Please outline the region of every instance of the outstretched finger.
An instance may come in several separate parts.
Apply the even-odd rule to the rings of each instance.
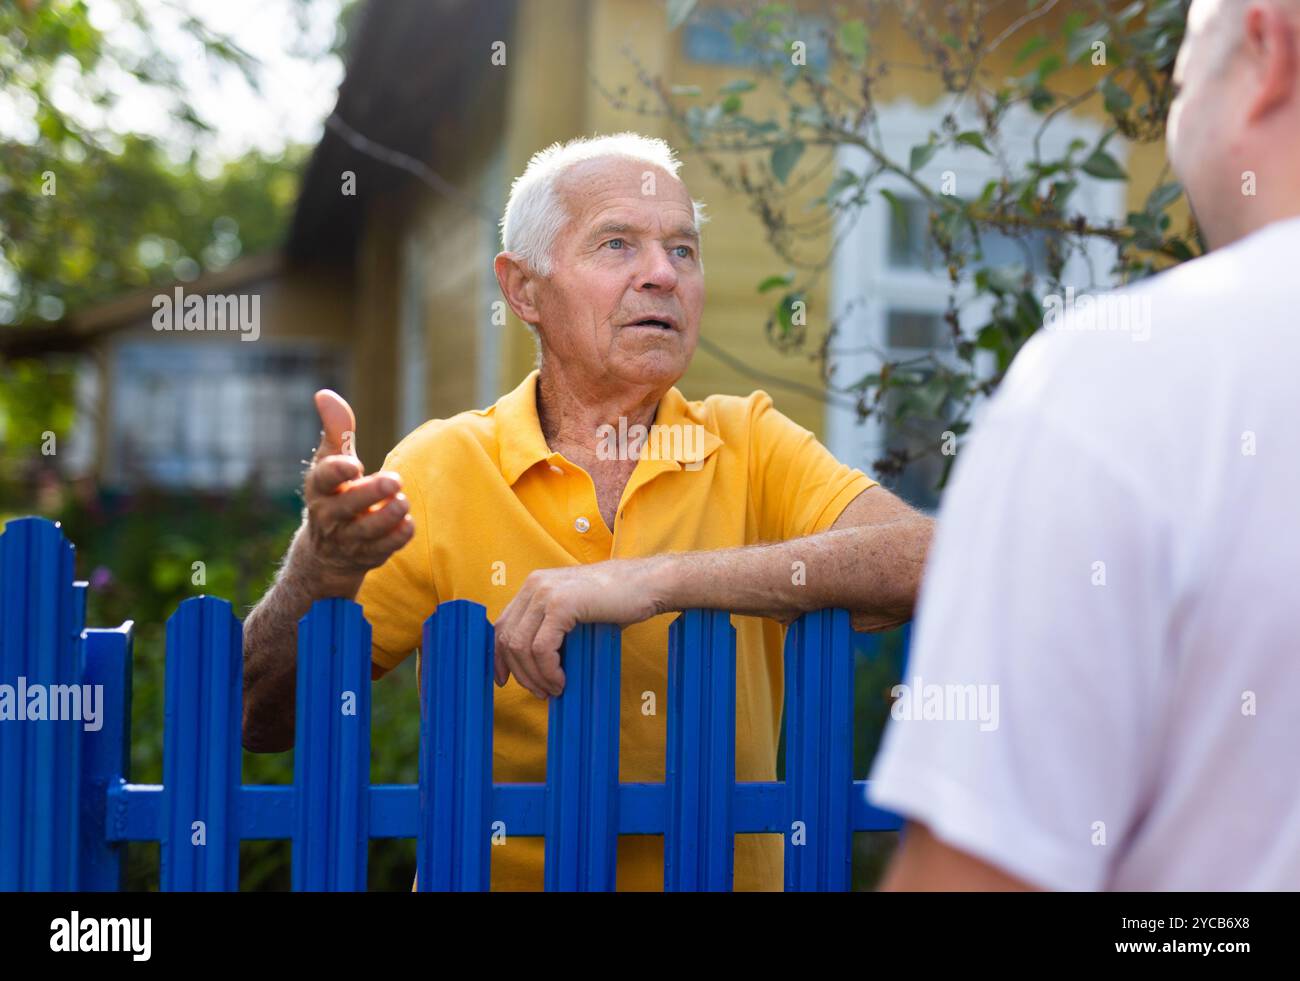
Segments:
[[[314,402],[322,423],[321,439],[315,454],[315,460],[338,454],[355,456],[355,416],[349,405],[341,396],[329,389],[322,389],[315,393]]]

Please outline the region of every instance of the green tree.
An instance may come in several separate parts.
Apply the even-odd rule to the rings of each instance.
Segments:
[[[212,130],[194,111],[172,58],[155,44],[141,0],[116,0],[122,20],[136,27],[137,42],[129,51],[112,43],[92,25],[85,0],[30,0],[0,7],[0,94],[26,123],[0,137],[0,325],[55,321],[67,312],[128,289],[193,276],[277,243],[295,196],[301,148],[271,158],[253,154],[225,165],[216,177],[204,176],[193,142]],[[155,136],[112,129],[110,112],[118,101],[111,80],[124,74],[140,81],[158,100],[159,112],[175,123],[178,145],[190,147],[187,155],[176,160],[177,145],[162,146]],[[257,64],[228,38],[212,33],[198,19],[188,18],[184,25],[214,65],[233,65],[257,88]],[[70,112],[55,92],[72,90],[95,111]]]
[[[278,245],[290,217],[307,148],[290,146],[280,155],[249,154],[220,164],[215,173],[196,151],[198,139],[212,130],[196,113],[181,82],[176,61],[155,43],[142,0],[115,0],[120,21],[136,28],[131,49],[121,48],[93,26],[85,0],[28,0],[0,6],[0,103],[7,104],[18,122],[0,134],[0,331],[39,328],[94,303],[134,289],[185,280]],[[72,365],[63,359],[0,363],[0,508],[31,508],[43,461],[39,452],[44,432],[63,438],[72,422]],[[108,122],[119,97],[111,82],[124,74],[138,80],[158,101],[159,113],[175,123],[175,136],[165,145],[154,135],[116,131]],[[202,47],[212,66],[234,66],[256,89],[258,66],[238,45],[191,17],[182,26]],[[68,112],[70,90],[94,111]]]
[[[1202,252],[1194,226],[1174,230],[1169,210],[1183,193],[1166,171],[1144,194],[1145,205],[1120,222],[1095,224],[1082,214],[1076,195],[1082,174],[1102,181],[1130,181],[1109,148],[1116,135],[1138,144],[1160,142],[1173,93],[1172,66],[1184,28],[1187,0],[1137,0],[1133,2],[1029,0],[1005,24],[1007,5],[981,0],[873,2],[862,4],[735,3],[731,33],[736,46],[755,57],[752,74],[732,80],[709,98],[693,86],[675,86],[643,69],[640,77],[649,99],[636,107],[611,94],[613,102],[671,119],[692,151],[724,185],[748,198],[773,248],[789,267],[762,278],[756,289],[777,296],[766,324],[767,337],[784,350],[808,349],[820,360],[827,391],[853,398],[862,417],[877,413],[897,425],[920,419],[931,437],[890,451],[874,465],[886,477],[924,456],[943,452],[933,433],[948,429],[959,443],[978,399],[993,392],[1019,348],[1044,322],[1044,296],[1063,293],[1062,272],[1068,259],[1096,240],[1113,246],[1115,280],[1132,282]],[[929,221],[921,235],[949,281],[946,348],[900,362],[881,352],[881,367],[844,385],[832,384],[827,350],[845,311],[831,311],[817,335],[795,314],[830,264],[838,239],[827,231],[850,226],[870,200],[887,200],[899,224],[907,221],[898,195],[880,184],[900,182],[925,205]],[[940,80],[947,112],[940,126],[902,158],[887,148],[878,128],[882,81],[891,74],[920,71]],[[940,149],[984,158],[999,174],[972,194],[949,193],[918,174]],[[1072,141],[1064,153],[1045,154],[1041,138],[1070,111],[1096,106],[1108,124],[1097,142]],[[1033,157],[1026,166],[1010,166],[1000,151],[1000,126],[1014,108],[1024,106],[1039,119]],[[1046,244],[1045,269],[988,262],[981,246],[992,232],[1023,241],[1034,235]],[[760,88],[778,94],[781,112],[748,114],[747,99]],[[668,0],[670,28],[699,16],[695,0]],[[857,147],[869,162],[862,172],[836,168],[836,152]],[[1019,74],[1007,77],[989,66],[997,48],[1012,51]],[[889,49],[879,41],[897,27],[908,40],[907,50]],[[1090,67],[1084,84],[1064,69],[1077,64]],[[819,193],[810,211],[796,196],[810,188]],[[796,57],[816,42],[825,60]],[[955,456],[944,452],[943,480]],[[807,19],[812,11],[821,15],[821,28]]]

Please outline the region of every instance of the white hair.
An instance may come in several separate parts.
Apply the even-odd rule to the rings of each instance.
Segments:
[[[569,169],[580,163],[597,158],[617,158],[634,160],[660,168],[676,179],[681,164],[671,147],[663,139],[647,137],[631,131],[596,137],[579,137],[562,144],[557,142],[534,154],[521,175],[514,181],[500,226],[503,249],[516,255],[539,276],[548,277],[553,272],[552,250],[559,233],[572,216],[558,191],[560,180]],[[707,219],[700,202],[692,200],[696,232]]]

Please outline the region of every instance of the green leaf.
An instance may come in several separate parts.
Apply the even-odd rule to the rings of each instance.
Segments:
[[[740,94],[752,91],[757,87],[753,81],[745,79],[738,79],[727,83],[721,87],[719,91],[724,94]]]
[[[1058,208],[1063,208],[1072,194],[1077,188],[1077,181],[1070,180],[1068,181],[1057,181],[1052,184],[1052,196],[1053,204]]]
[[[907,221],[907,214],[905,206],[899,197],[892,191],[885,189],[881,189],[880,194],[890,205],[894,221],[899,227],[906,227]]]
[[[1183,192],[1182,185],[1174,181],[1160,186],[1153,190],[1147,200],[1144,210],[1151,213],[1162,211],[1179,198]]]
[[[842,23],[839,30],[839,44],[854,62],[859,64],[865,61],[867,56],[867,30],[864,22],[853,20]]]
[[[1115,114],[1123,112],[1132,105],[1132,97],[1127,91],[1115,82],[1113,76],[1107,76],[1101,83],[1100,88],[1103,95],[1104,108],[1110,113]]]
[[[802,326],[794,324],[794,306],[797,302],[806,301],[805,295],[801,292],[785,294],[777,307],[777,319],[780,326],[780,332],[783,339],[789,338],[798,333]]]
[[[791,272],[783,275],[771,275],[764,279],[757,287],[757,292],[762,293],[778,287],[789,286],[795,278]]]
[[[792,140],[773,147],[770,166],[773,174],[779,182],[785,183],[804,151],[805,145],[801,140]]]
[[[1108,36],[1108,26],[1103,22],[1099,22],[1080,29],[1068,39],[1066,61],[1072,64],[1092,54],[1093,45],[1099,41],[1104,42]]]
[[[1035,76],[1040,84],[1050,75],[1059,70],[1062,66],[1062,61],[1059,55],[1053,53],[1046,56],[1040,61],[1035,71]]]
[[[1015,56],[1013,60],[1016,65],[1022,64],[1036,53],[1046,47],[1048,43],[1046,37],[1040,35],[1030,39],[1020,50]]]
[[[1136,0],[1117,14],[1117,19],[1121,24],[1125,24],[1144,11],[1147,7],[1145,0]]]
[[[982,136],[978,131],[967,131],[958,134],[955,140],[957,143],[973,147],[981,151],[987,155],[992,155],[986,144]]]
[[[937,149],[937,145],[932,142],[925,144],[920,144],[912,147],[910,152],[909,165],[909,170],[914,172],[922,168],[930,161]]]
[[[839,171],[829,186],[823,200],[827,202],[832,202],[844,191],[857,185],[861,179],[857,173],[847,169]]]
[[[742,101],[739,95],[731,94],[722,102],[722,109],[723,113],[730,115],[737,113],[742,109]]]
[[[1081,165],[1083,172],[1098,179],[1107,180],[1127,180],[1128,176],[1116,160],[1104,151],[1099,149],[1093,152]]]
[[[667,0],[668,29],[672,31],[683,24],[690,16],[697,4],[697,0]]]

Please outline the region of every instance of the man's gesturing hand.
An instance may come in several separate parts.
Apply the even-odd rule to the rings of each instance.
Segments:
[[[367,570],[378,566],[409,541],[415,530],[399,474],[382,471],[367,477],[354,449],[355,417],[347,402],[329,389],[316,392],[315,402],[324,430],[304,483],[305,523],[295,541],[291,557],[319,595],[354,597]]]
[[[503,687],[511,675],[537,697],[558,696],[564,690],[565,678],[560,661],[560,648],[566,634],[581,622],[624,624],[638,623],[666,611],[662,588],[665,565],[662,558],[612,560],[588,565],[540,570],[531,573],[495,623],[495,681]]]

